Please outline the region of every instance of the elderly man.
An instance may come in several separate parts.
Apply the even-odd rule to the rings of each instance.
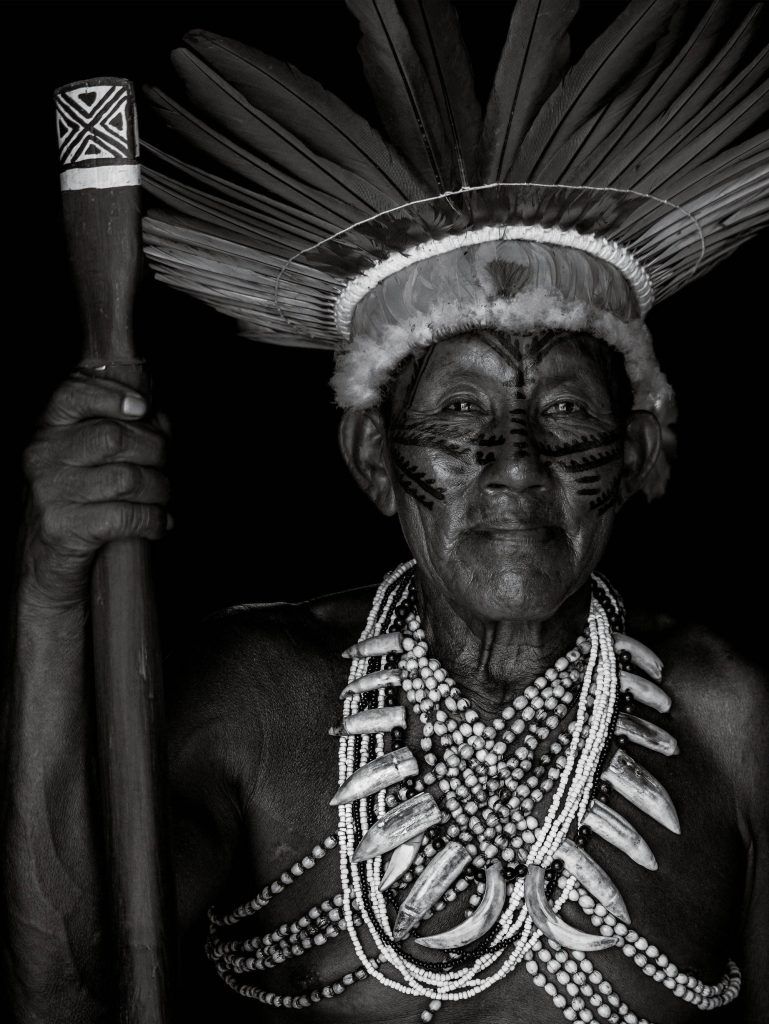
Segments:
[[[576,184],[568,169],[552,167],[580,124],[584,159],[596,120],[569,121],[597,60],[590,50],[541,108],[550,117],[510,125],[521,137],[509,154],[498,129],[506,74],[497,82],[485,130],[487,181],[470,185],[471,151],[457,142],[445,186],[319,237],[275,266],[261,227],[255,229],[267,277],[254,270],[254,304],[199,272],[215,251],[221,276],[243,270],[243,244],[211,230],[222,209],[195,192],[207,225],[155,215],[146,225],[149,257],[173,283],[226,304],[274,340],[340,338],[334,388],[345,410],[339,440],[352,475],[384,515],[397,515],[412,557],[378,586],[300,604],[236,609],[213,622],[187,660],[183,696],[169,713],[177,889],[190,1009],[206,996],[226,1019],[289,1020],[299,1010],[317,1020],[528,1021],[689,1021],[705,1009],[717,1020],[765,1021],[767,961],[766,689],[752,671],[708,633],[626,615],[619,595],[596,570],[620,507],[635,492],[659,493],[671,444],[672,395],[656,364],[642,320],[653,296],[701,268],[701,243],[722,244],[709,204],[742,200],[741,153],[697,166],[699,220],[662,194],[693,186],[658,182],[659,198],[615,170]],[[101,1020],[109,1011],[101,953],[100,883],[93,837],[84,635],[85,589],[92,555],[107,539],[160,536],[166,529],[163,430],[138,393],[77,373],[55,395],[26,461],[35,505],[27,536],[18,633],[19,663],[13,718],[13,803],[7,816],[15,929],[11,978],[23,1019]],[[269,58],[199,34],[178,60],[194,98],[200,53],[212,82],[224,68],[253,112],[281,73]],[[354,3],[375,65],[386,37],[406,26],[392,74],[443,45],[406,6]],[[631,4],[601,52],[641,31],[670,56],[677,38],[669,5]],[[622,131],[622,155],[648,149],[650,95],[634,84],[618,96],[639,137],[603,97],[600,122]],[[517,51],[526,25],[534,48],[554,26],[517,7],[507,45]],[[394,150],[377,148],[377,168],[412,194]],[[400,141],[413,167],[436,125],[425,121],[422,100],[419,137]],[[191,198],[158,172],[149,186],[171,204]],[[284,224],[296,179],[276,189]],[[653,182],[653,165],[638,158],[631,172]],[[176,128],[193,120],[161,99]],[[621,64],[645,49],[635,37]],[[457,81],[465,69],[450,47]],[[369,166],[370,189],[385,187]]]

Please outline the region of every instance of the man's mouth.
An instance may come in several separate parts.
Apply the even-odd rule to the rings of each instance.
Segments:
[[[518,541],[523,543],[550,540],[555,536],[556,530],[554,526],[537,522],[510,520],[479,523],[470,529],[469,533],[491,540],[514,542]]]

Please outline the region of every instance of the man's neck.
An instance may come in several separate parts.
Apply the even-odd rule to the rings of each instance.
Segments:
[[[488,718],[494,717],[536,678],[572,648],[577,637],[585,631],[590,601],[590,587],[588,583],[565,601],[553,616],[543,621],[521,620],[485,621],[451,605],[443,593],[419,577],[418,590],[420,611],[431,655],[438,659],[476,711]]]

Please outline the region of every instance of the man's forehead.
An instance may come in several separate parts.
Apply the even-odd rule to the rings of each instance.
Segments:
[[[590,365],[606,370],[611,357],[609,345],[585,333],[545,329],[525,333],[495,330],[473,330],[438,340],[416,360],[422,375],[441,376],[473,370],[503,377],[525,370],[545,374],[551,371],[561,373],[571,364],[583,371]]]

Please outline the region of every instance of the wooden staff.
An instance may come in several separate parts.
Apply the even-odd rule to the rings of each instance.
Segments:
[[[108,543],[98,554],[93,571],[92,610],[95,693],[99,756],[119,980],[120,1021],[130,1024],[160,1024],[170,1019],[172,889],[163,829],[163,797],[162,690],[159,647],[153,607],[148,545],[139,539]],[[62,166],[61,181],[65,231],[85,329],[83,367],[93,375],[106,377],[147,392],[143,363],[136,358],[132,333],[132,315],[141,257],[138,145],[133,89],[126,80],[99,78],[71,84],[56,90],[56,117]]]

